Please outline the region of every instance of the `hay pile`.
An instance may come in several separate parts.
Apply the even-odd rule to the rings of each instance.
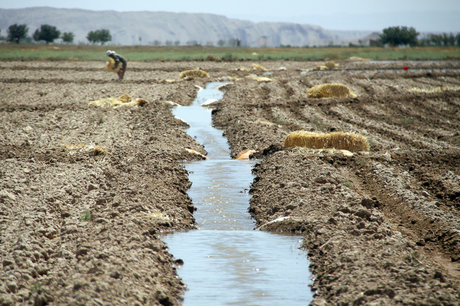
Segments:
[[[268,71],[268,69],[262,65],[255,63],[251,65],[251,70],[255,70],[264,71],[264,72]]]
[[[258,76],[254,74],[249,74],[251,75],[246,76],[246,78],[254,80],[258,82],[272,82],[273,80],[267,77]]]
[[[113,72],[117,73],[121,68],[122,67],[121,62],[115,69],[115,60],[113,58],[109,57],[109,61],[106,62],[106,67],[107,71],[112,72]]]
[[[117,98],[113,98],[113,97],[97,100],[89,102],[89,105],[91,105],[103,107],[111,107],[115,108],[128,106],[129,107],[138,106],[142,106],[148,102],[145,99],[141,98],[134,99],[133,97],[128,94],[123,94],[123,95]]]
[[[284,148],[299,147],[318,149],[331,149],[346,150],[352,152],[365,151],[369,151],[369,145],[367,139],[363,136],[359,134],[341,132],[323,133],[319,133],[304,131],[296,131],[289,134],[284,141]]]
[[[336,69],[340,66],[339,65],[331,61],[324,63],[324,65],[320,65],[313,68],[313,72],[314,71],[331,70]]]
[[[262,71],[266,72],[270,70],[268,69],[262,65],[255,63],[248,67],[242,67],[235,69],[238,71]]]
[[[83,144],[63,144],[64,147],[68,150],[70,155],[73,155],[77,153],[87,153],[93,155],[103,155],[108,154],[108,151],[104,148],[100,146]]]
[[[208,73],[204,71],[199,69],[194,69],[196,70],[186,70],[181,72],[179,78],[182,79],[186,79],[191,80],[197,77],[202,78],[208,78],[209,76],[209,74]]]
[[[325,84],[318,85],[311,88],[307,91],[307,96],[313,98],[330,98],[334,97],[343,98],[348,97],[355,98],[356,94],[354,93],[347,87],[345,85],[332,83],[332,84],[327,83]]]

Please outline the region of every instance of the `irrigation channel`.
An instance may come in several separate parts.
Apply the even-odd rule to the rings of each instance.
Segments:
[[[188,193],[197,209],[195,217],[199,229],[166,235],[163,239],[176,259],[183,259],[184,265],[177,271],[188,287],[184,297],[184,305],[308,305],[312,298],[312,294],[308,285],[311,279],[305,252],[299,249],[301,242],[301,236],[283,235],[253,230],[255,224],[248,213],[249,197],[248,189],[253,179],[252,168],[254,161],[231,160],[228,144],[221,131],[212,127],[211,109],[203,106],[207,101],[220,100],[224,95],[218,88],[226,84],[214,82],[207,85],[205,89],[200,89],[192,106],[177,106],[172,113],[185,121],[191,126],[186,132],[203,145],[208,153],[208,160],[190,162],[185,165],[192,183]]]

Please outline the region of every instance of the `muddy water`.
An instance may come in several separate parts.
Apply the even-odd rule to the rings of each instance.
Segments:
[[[188,288],[184,297],[184,305],[306,305],[313,299],[309,288],[310,276],[305,252],[300,250],[301,237],[274,234],[253,230],[254,224],[247,211],[249,204],[248,190],[253,178],[251,171],[254,161],[231,160],[227,142],[221,131],[212,127],[211,110],[200,105],[211,100],[220,100],[224,94],[217,89],[223,83],[210,83],[206,88],[198,91],[197,98],[192,106],[175,108],[174,114],[190,124],[187,133],[205,146],[209,160],[189,163],[185,165],[192,183],[189,194],[198,210],[194,213],[199,230],[167,235],[163,239],[168,245],[170,252],[178,259],[182,259],[184,264],[178,271]]]

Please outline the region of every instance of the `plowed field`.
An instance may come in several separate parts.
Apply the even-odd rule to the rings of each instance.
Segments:
[[[181,62],[129,63],[125,79],[120,83],[97,62],[2,62],[0,66],[0,90],[0,301],[5,304],[28,303],[47,304],[180,304],[184,285],[177,277],[174,259],[158,236],[159,232],[194,228],[193,205],[185,192],[190,185],[182,160],[200,158],[187,152],[186,148],[205,153],[204,149],[184,132],[185,124],[171,115],[171,101],[183,105],[191,104],[196,94],[196,87],[215,80],[233,80],[225,89],[224,100],[212,105],[214,124],[224,130],[235,158],[243,149],[254,149],[259,162],[254,169],[256,177],[251,189],[252,197],[249,210],[262,230],[299,232],[303,234],[314,277],[315,304],[341,303],[422,304],[456,304],[460,298],[460,65],[459,61],[427,62],[380,62],[356,61],[342,63],[333,70],[311,71],[319,63],[261,62],[269,71],[249,70],[251,63]],[[339,150],[282,149],[284,138],[294,130],[318,132],[342,131],[358,133],[369,139],[370,151],[344,155]],[[357,94],[355,98],[308,98],[307,89],[323,83],[341,83]],[[90,101],[126,94],[149,101],[144,106],[108,108],[88,105]],[[180,71],[200,67],[211,75],[210,79],[178,80]],[[262,81],[247,77],[250,73],[269,78]]]

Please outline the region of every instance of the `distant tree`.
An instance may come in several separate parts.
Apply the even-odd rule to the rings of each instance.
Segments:
[[[426,37],[418,41],[419,45],[428,46],[452,46],[459,45],[459,37],[460,33],[459,32],[456,36],[452,33],[443,33],[439,34],[430,34]]]
[[[27,33],[28,31],[28,27],[24,24],[20,25],[16,24],[12,24],[14,25],[9,26],[8,31],[7,41],[13,42],[17,42],[15,43],[19,44],[20,40],[26,38]]]
[[[456,45],[459,46],[460,46],[460,33],[457,33],[456,38],[455,36],[456,41]]]
[[[103,44],[107,42],[112,40],[112,37],[109,30],[105,29],[99,29],[101,30],[97,30],[88,32],[87,37],[88,41],[89,41],[92,43],[96,43],[100,42],[102,46]]]
[[[455,44],[455,35],[454,37],[453,33],[447,34],[448,33],[443,33],[442,36],[442,41],[444,46],[454,46]]]
[[[174,43],[175,46],[179,46],[180,45],[180,41],[178,40],[177,39]]]
[[[60,31],[54,26],[46,24],[40,25],[40,29],[36,29],[36,30],[33,35],[34,40],[37,41],[45,41],[47,44],[54,41],[56,39],[60,37]]]
[[[201,46],[201,44],[196,40],[190,40],[186,42],[186,45],[189,46]]]
[[[217,43],[219,47],[223,47],[225,45],[225,41],[221,39],[217,41],[219,42]]]
[[[98,38],[96,32],[94,31],[90,31],[89,33],[88,31],[87,37],[86,37],[89,42],[94,43],[98,42]]]
[[[442,36],[440,35],[435,34],[431,34],[428,36],[429,44],[432,45],[437,46],[441,46],[442,44]]]
[[[61,37],[64,42],[67,43],[72,43],[74,39],[74,34],[71,32],[64,32]]]
[[[112,37],[109,30],[106,29],[102,29],[98,31],[99,39],[102,45],[107,42],[112,40]]]
[[[401,27],[391,27],[385,28],[380,36],[380,40],[382,44],[389,44],[392,46],[406,45],[415,46],[417,43],[417,36],[420,34],[412,27],[409,28],[405,26]]]

